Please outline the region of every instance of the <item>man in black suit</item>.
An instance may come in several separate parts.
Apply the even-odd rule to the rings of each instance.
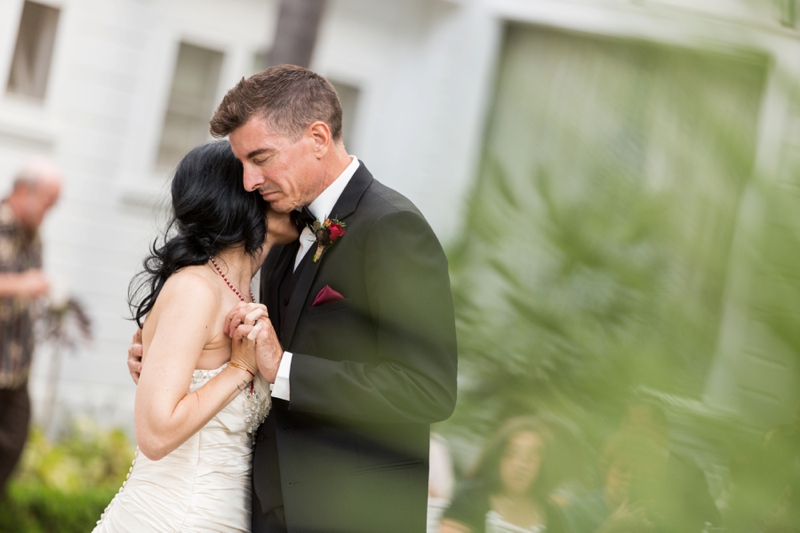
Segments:
[[[259,336],[259,370],[273,384],[273,409],[258,433],[254,452],[253,532],[423,533],[426,527],[429,424],[449,417],[455,405],[457,359],[453,307],[446,258],[428,223],[410,201],[376,181],[361,162],[347,154],[341,138],[341,107],[333,87],[322,77],[306,69],[285,65],[271,68],[241,82],[228,93],[212,119],[211,130],[215,136],[229,136],[233,151],[243,163],[245,189],[260,192],[275,211],[296,215],[303,230],[297,242],[272,248],[262,268],[261,301],[267,305],[271,324]],[[242,304],[228,315],[228,332],[254,323],[246,318],[256,304]],[[141,347],[135,339],[127,360],[135,381],[139,374]],[[315,233],[307,226],[332,219],[332,224]]]
[[[273,248],[262,268],[261,301],[267,305],[271,323],[259,338],[259,370],[273,384],[273,410],[258,432],[254,455],[253,532],[308,532],[421,533],[425,530],[428,470],[429,424],[449,417],[455,405],[457,360],[453,305],[445,254],[426,220],[409,200],[375,180],[363,164],[346,152],[341,135],[341,107],[333,87],[323,77],[300,67],[284,65],[270,68],[236,85],[224,98],[210,124],[214,136],[229,136],[234,153],[243,163],[245,189],[260,192],[276,211],[296,214],[303,230],[297,242]],[[228,315],[229,332],[244,323],[254,304],[243,304]],[[330,226],[311,231],[315,219]]]

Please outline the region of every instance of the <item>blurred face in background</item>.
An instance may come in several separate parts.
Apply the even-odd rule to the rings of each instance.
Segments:
[[[509,441],[500,460],[500,479],[504,492],[509,495],[521,495],[526,494],[539,475],[544,447],[544,442],[536,433],[526,431],[515,434]]]
[[[21,224],[27,229],[33,231],[37,230],[40,226],[46,214],[56,203],[60,194],[60,185],[55,181],[40,181],[42,182],[25,183],[18,185],[18,189],[14,194],[19,196],[18,207],[16,214]]]

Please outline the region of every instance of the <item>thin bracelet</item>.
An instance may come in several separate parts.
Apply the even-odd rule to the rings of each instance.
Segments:
[[[247,372],[254,378],[255,378],[255,374],[243,365],[233,361],[229,361],[227,365],[232,366],[238,368]]]

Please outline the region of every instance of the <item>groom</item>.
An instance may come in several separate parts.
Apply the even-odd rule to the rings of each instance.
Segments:
[[[233,150],[244,166],[244,187],[259,192],[275,211],[295,214],[304,228],[297,242],[273,248],[262,268],[261,299],[268,307],[271,324],[259,338],[259,370],[273,384],[273,409],[256,436],[253,467],[253,532],[424,533],[426,525],[429,424],[449,417],[455,405],[457,360],[453,305],[446,258],[439,243],[424,217],[409,200],[375,180],[363,164],[347,153],[341,138],[341,108],[335,91],[328,81],[303,67],[275,66],[238,83],[224,98],[211,121],[211,133],[218,137],[229,136]],[[228,315],[228,332],[237,328],[253,305],[242,304]],[[332,225],[314,232],[307,226],[330,219]]]

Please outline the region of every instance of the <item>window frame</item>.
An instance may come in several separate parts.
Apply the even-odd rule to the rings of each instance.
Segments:
[[[22,0],[17,19],[17,29],[11,53],[11,59],[5,70],[5,94],[13,98],[23,98],[35,102],[44,103],[47,98],[53,75],[56,46],[59,34],[59,29],[63,24],[63,16],[61,7],[46,2],[31,0]],[[36,5],[55,12],[55,20],[51,35],[46,35],[50,39],[49,48],[46,52],[47,58],[38,57],[33,70],[45,69],[41,79],[37,81],[38,75],[33,76],[35,85],[30,92],[21,91],[12,89],[12,78],[14,74],[14,68],[20,46],[20,38],[22,34],[25,10],[28,5]],[[40,64],[41,60],[47,62],[46,68]],[[41,41],[37,41],[37,47],[41,46]],[[43,51],[38,49],[37,55]]]

